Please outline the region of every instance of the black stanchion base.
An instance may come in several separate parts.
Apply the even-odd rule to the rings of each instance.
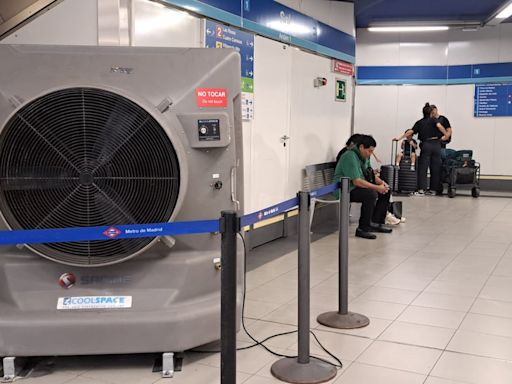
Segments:
[[[271,368],[272,375],[278,379],[289,383],[300,384],[305,384],[322,383],[330,380],[336,376],[337,372],[336,367],[311,357],[309,363],[299,363],[297,358],[284,358],[274,363]]]
[[[317,317],[317,321],[321,324],[328,327],[342,329],[348,329],[361,328],[369,325],[370,321],[366,316],[357,313],[349,312],[346,314],[341,314],[338,312],[327,312],[322,314]]]

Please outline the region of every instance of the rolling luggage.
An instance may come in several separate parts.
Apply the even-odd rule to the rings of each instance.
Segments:
[[[398,174],[399,174],[398,181],[399,179],[398,188],[399,193],[408,193],[413,192],[417,190],[417,170],[411,170],[411,158],[404,156],[400,162]]]
[[[398,141],[393,140],[391,155],[391,164],[381,166],[380,173],[380,178],[384,181],[389,185],[391,191],[395,192],[398,191],[399,173],[398,167],[394,165],[397,152],[398,148]]]

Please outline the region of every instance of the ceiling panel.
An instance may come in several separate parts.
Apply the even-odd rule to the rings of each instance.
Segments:
[[[354,0],[357,27],[368,27],[371,23],[388,22],[424,21],[428,22],[439,21],[471,21],[484,22],[508,1],[506,0],[430,0],[426,2],[411,0]]]

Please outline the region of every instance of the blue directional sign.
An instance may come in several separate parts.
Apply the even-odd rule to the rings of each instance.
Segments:
[[[206,19],[204,31],[204,43],[206,48],[232,48],[239,52],[241,59],[241,67],[242,91],[251,93],[254,92],[254,35],[231,26],[227,26],[223,24]]]
[[[305,15],[274,0],[159,0],[212,19],[218,20],[256,33],[266,37],[304,48],[325,55],[355,64],[355,37],[316,20],[309,16]]]
[[[495,84],[487,84],[475,85],[474,113],[474,117],[512,116],[512,83],[497,83]]]

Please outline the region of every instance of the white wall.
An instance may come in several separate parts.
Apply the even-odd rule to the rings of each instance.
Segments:
[[[348,101],[344,103],[334,101],[334,75],[330,71],[330,60],[262,37],[257,36],[255,40],[255,120],[243,123],[245,184],[245,212],[252,212],[293,197],[301,187],[301,172],[305,165],[332,160],[350,133],[351,110],[352,102],[351,79],[346,77]],[[111,7],[98,7],[98,0],[64,0],[63,2],[7,38],[1,43],[95,45],[104,40],[116,41],[115,31],[111,28],[107,31],[98,26],[98,17],[105,17],[115,20]],[[199,47],[201,39],[201,20],[196,16],[146,0],[132,0],[130,28],[131,45],[139,46]],[[346,32],[353,28],[353,5],[322,0],[304,1],[298,2],[300,12],[310,11],[317,17],[337,28],[344,26]],[[322,88],[314,88],[313,79],[318,76],[327,77],[328,85]],[[121,35],[127,27],[120,15],[118,41],[124,41]],[[285,147],[279,139],[285,135],[290,137]]]
[[[488,175],[512,175],[512,162],[508,161],[507,151],[512,140],[512,117],[478,118],[473,117],[474,85],[401,85],[368,86],[364,85],[356,88],[355,122],[354,131],[373,134],[378,142],[377,152],[388,162],[391,148],[391,139],[410,127],[421,117],[421,110],[425,102],[430,102],[438,106],[442,114],[448,117],[453,128],[453,139],[450,147],[456,149],[473,149],[475,158],[481,162],[482,173]],[[356,61],[358,66],[459,65],[465,64],[505,62],[512,61],[512,24],[503,24],[498,27],[489,27],[473,32],[464,32],[460,30],[452,30],[438,33],[402,34],[387,34],[372,33],[362,29],[357,31]]]

